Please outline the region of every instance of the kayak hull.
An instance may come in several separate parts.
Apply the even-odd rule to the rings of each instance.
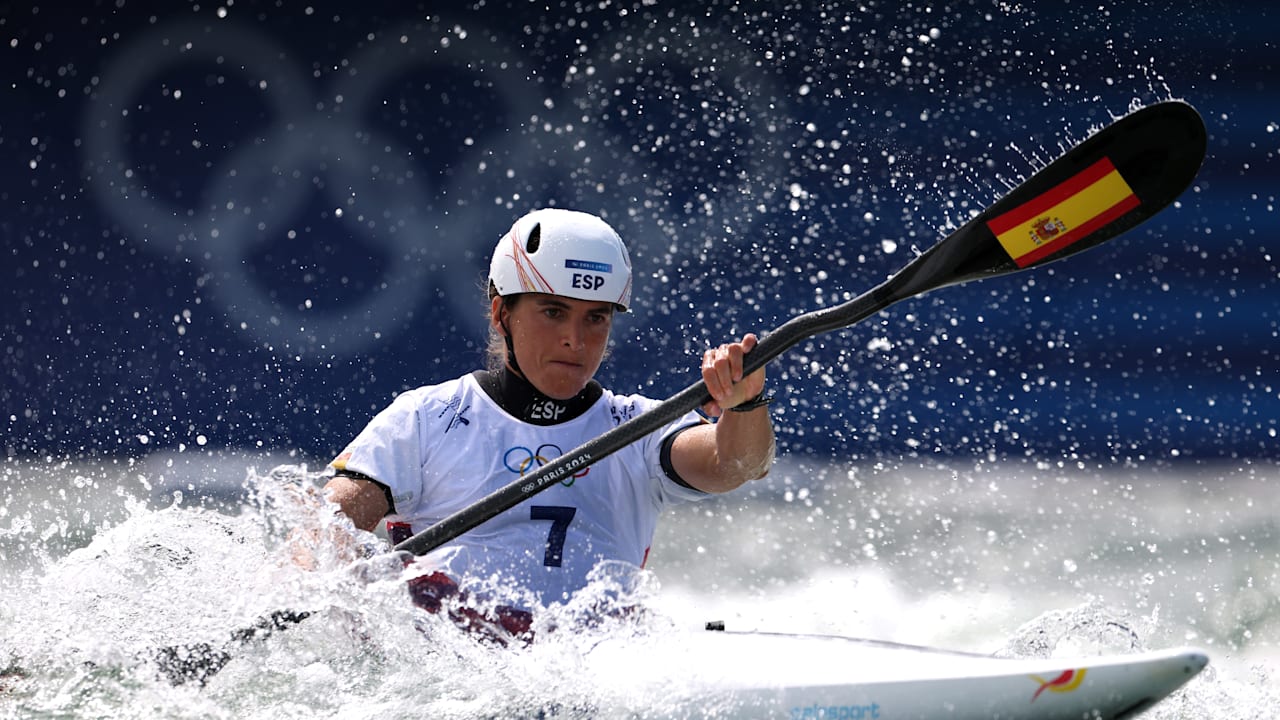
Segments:
[[[1112,719],[1133,717],[1184,685],[1209,663],[1205,652],[1186,648],[1132,654],[1043,659],[1004,658],[840,637],[739,632],[708,632],[692,635],[686,640],[603,642],[591,652],[592,666],[602,682],[624,682],[662,692],[681,708],[706,707],[710,714],[737,717],[782,717],[800,720],[852,720],[900,718],[989,718],[1039,720],[1082,717]]]

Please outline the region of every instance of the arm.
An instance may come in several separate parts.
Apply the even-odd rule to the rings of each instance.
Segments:
[[[702,375],[712,399],[703,409],[708,415],[720,417],[716,424],[693,427],[682,432],[674,439],[671,450],[672,466],[682,479],[694,488],[710,493],[720,493],[732,490],[749,481],[764,477],[772,466],[775,450],[775,437],[767,406],[762,406],[743,412],[724,412],[723,408],[732,408],[759,395],[763,389],[765,378],[764,367],[743,378],[743,355],[753,349],[758,339],[754,334],[746,334],[740,342],[726,344],[707,351],[702,361]]]
[[[324,493],[343,513],[349,517],[357,528],[370,532],[374,531],[378,523],[391,509],[388,504],[385,488],[372,481],[343,475],[336,475],[324,486]]]

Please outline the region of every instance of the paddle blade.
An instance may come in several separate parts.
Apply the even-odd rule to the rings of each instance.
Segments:
[[[917,259],[915,272],[906,272],[897,293],[903,298],[930,289],[1013,272],[1050,263],[1103,243],[1138,225],[1170,204],[1191,184],[1206,154],[1206,130],[1198,112],[1188,104],[1169,100],[1137,110],[1101,130],[1062,155]]]

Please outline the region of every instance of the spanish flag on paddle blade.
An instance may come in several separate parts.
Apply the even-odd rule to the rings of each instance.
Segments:
[[[1140,205],[1140,201],[1109,159],[1105,156],[1079,173],[1037,197],[987,222],[988,227],[1020,269],[1026,267],[1076,242]]]

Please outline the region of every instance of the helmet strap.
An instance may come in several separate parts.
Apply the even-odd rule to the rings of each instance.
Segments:
[[[507,364],[517,375],[523,378],[524,375],[520,368],[517,360],[513,342],[512,334],[507,324],[506,316],[500,318],[500,326],[503,332],[503,336],[507,350]],[[502,309],[507,310],[506,298],[502,297]]]

